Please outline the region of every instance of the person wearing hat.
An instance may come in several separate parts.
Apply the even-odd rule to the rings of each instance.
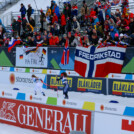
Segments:
[[[42,9],[40,11],[41,15],[40,16],[40,20],[41,26],[40,31],[43,32],[43,21],[44,17],[46,17]]]
[[[32,12],[32,8],[30,4],[28,5],[27,14],[28,20],[30,23],[30,19]]]
[[[113,26],[110,26],[110,35],[112,40],[116,39],[115,38],[115,35],[116,33],[119,34],[118,30]]]
[[[130,32],[131,34],[134,33],[134,18],[132,18],[134,17],[130,18],[130,24],[129,22]]]

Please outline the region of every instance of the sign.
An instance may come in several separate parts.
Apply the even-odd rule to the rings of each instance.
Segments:
[[[134,73],[134,48],[133,47],[129,48],[129,46],[126,50],[126,53],[124,62],[122,70],[122,73],[132,73],[130,74]]]
[[[15,89],[15,86],[19,86],[27,88],[30,87],[30,88],[33,87],[33,89],[35,85],[34,84],[31,76],[33,75],[30,73],[26,73],[12,72],[6,72],[0,71],[0,76],[2,76],[1,80],[0,78],[0,83],[7,85],[11,86],[9,87],[14,87]],[[46,82],[46,75],[44,74],[36,74],[37,77],[41,78],[44,82],[45,84]],[[42,84],[42,87],[45,88],[46,88],[46,86]]]
[[[130,80],[126,80],[112,79],[107,80],[109,81],[109,85],[108,83],[109,89],[109,94],[122,96],[127,97],[134,97],[134,82]]]
[[[11,67],[15,66],[15,57],[16,57],[15,53],[15,49],[13,47],[12,52],[9,53],[8,50],[8,48],[2,47],[0,49],[0,66],[9,67]]]
[[[63,48],[59,47],[61,48],[57,47],[59,48],[53,47],[55,48],[49,47],[48,50],[48,56],[49,54],[48,59],[48,68],[51,69],[61,69],[70,70],[74,70],[74,66],[75,52],[75,48],[69,48],[69,63],[65,65],[62,64],[61,61],[64,49],[64,46]]]
[[[94,133],[92,134],[133,134],[134,132],[134,118],[132,117],[121,116],[112,114],[108,114],[100,113],[95,112],[94,128]]]
[[[126,48],[122,46],[118,47],[119,46],[113,46],[103,47],[99,48],[94,46],[85,47],[77,46],[76,49],[75,59],[75,63],[74,70],[81,75],[81,76],[90,78],[91,77],[105,77],[110,73],[121,73],[122,68],[125,55]]]
[[[68,83],[70,88],[70,91],[83,92],[90,92],[102,94],[106,94],[106,79],[104,78],[93,78],[89,79],[78,77],[68,76],[67,79],[68,79]],[[47,75],[47,79],[48,85],[50,85],[51,88],[54,88],[63,89],[63,86],[62,81],[56,81],[56,75]]]
[[[80,110],[65,108],[47,105],[27,102],[15,100],[4,99],[0,98],[0,122],[9,124],[17,126],[24,128],[31,129],[36,131],[40,131],[45,133],[54,134],[69,134],[71,130],[72,131],[80,131],[80,130],[88,134],[91,134],[91,117],[92,113],[89,111]]]
[[[31,47],[27,48],[17,47],[16,50],[16,66],[19,67],[34,67],[47,68],[47,60],[48,56],[47,47],[41,47],[35,48],[37,47]]]

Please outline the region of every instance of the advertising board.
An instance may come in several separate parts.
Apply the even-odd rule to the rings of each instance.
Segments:
[[[47,47],[37,47],[39,48],[33,47],[27,48],[17,47],[16,50],[16,66],[19,67],[34,67],[47,68],[47,64],[48,56]]]
[[[53,48],[49,47],[48,50],[48,68],[51,69],[62,69],[60,70],[64,69],[69,70],[74,70],[74,66],[75,52],[75,48],[69,48],[69,56],[68,54],[69,58],[68,56],[69,62],[65,64],[62,64],[61,62],[64,50],[64,47],[57,48],[55,47]]]
[[[0,98],[0,122],[1,122],[17,126],[24,128],[30,129],[43,132],[45,133],[54,134],[69,134],[71,130],[78,131],[82,131],[88,133],[86,134],[91,134],[91,119],[92,113],[89,111],[88,111],[73,109],[66,108],[53,106],[41,104],[39,104],[27,102],[15,100],[4,99]]]
[[[94,123],[94,133],[92,134],[133,134],[134,132],[134,118],[132,117],[121,116],[112,114],[108,114],[100,113],[95,112]]]
[[[134,97],[134,81],[130,80],[126,80],[112,79],[108,79],[108,85],[109,89],[108,87],[109,90],[108,91],[110,95],[117,95],[127,97]]]
[[[67,76],[69,87],[70,87],[70,91],[85,92],[92,92],[102,94],[106,94],[106,79],[104,78],[96,78],[84,79],[86,78],[77,77],[69,76],[68,78]],[[51,88],[55,88],[62,89],[63,86],[62,81],[56,81],[56,75],[47,75],[47,81],[49,86],[50,84]]]
[[[34,87],[33,81],[31,75],[32,77],[32,73],[26,73],[12,72],[6,72],[0,71],[0,76],[2,76],[1,80],[0,78],[0,83],[2,84],[9,85],[10,88],[10,86],[14,87],[20,85],[18,86],[24,87],[28,87],[26,88],[30,87]],[[46,75],[44,74],[36,74],[37,77],[41,78],[44,82],[45,84],[46,82]],[[43,84],[42,83],[43,88],[45,88],[47,87]]]

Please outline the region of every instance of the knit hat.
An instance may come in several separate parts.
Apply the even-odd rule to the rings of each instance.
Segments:
[[[119,37],[118,33],[115,33],[115,37]]]

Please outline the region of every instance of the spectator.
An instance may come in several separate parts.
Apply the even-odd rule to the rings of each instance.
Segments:
[[[80,37],[77,33],[75,33],[73,42],[72,42],[71,46],[82,46],[82,41]]]
[[[65,32],[66,20],[65,16],[62,12],[61,15],[61,33],[64,34]]]
[[[21,9],[20,7],[21,16],[22,20],[24,18],[26,13],[26,9],[24,5],[23,4],[22,2],[21,5]]]
[[[58,18],[59,16],[60,18],[59,6],[56,5],[58,4],[55,4],[54,8],[54,12]]]
[[[47,6],[46,17],[50,16],[51,14],[51,10],[49,6]]]
[[[66,26],[66,30],[67,34],[69,32],[71,32],[72,28],[72,23],[69,17],[67,19]]]
[[[29,22],[34,28],[35,26],[35,21],[31,16]]]
[[[60,32],[60,26],[56,21],[54,24],[54,32],[56,36],[59,36]]]
[[[41,15],[40,16],[40,20],[41,26],[40,30],[42,33],[44,28],[43,27],[43,23],[44,17],[46,17],[42,9],[40,11]]]
[[[58,18],[55,12],[54,15],[52,19],[52,24],[54,24],[54,22],[58,22]]]
[[[21,23],[22,21],[20,16],[18,16],[18,21],[17,19],[18,27],[18,34],[20,37],[21,31]]]
[[[12,27],[13,33],[13,37],[17,36],[17,33],[19,32],[17,32],[19,28],[19,25],[17,21],[15,20],[17,19],[13,19]]]
[[[32,8],[30,4],[29,3],[27,12],[28,20],[30,23],[30,19],[32,12]]]
[[[25,16],[22,21],[23,32],[24,31],[26,31],[26,25],[27,21]]]
[[[72,7],[72,17],[79,15],[78,14],[78,8],[76,4],[75,3]]]
[[[73,17],[73,20],[72,29],[75,34],[76,30],[80,30],[80,25],[76,18],[77,17]]]
[[[43,23],[43,32],[44,30],[48,31],[48,23],[45,17],[44,16]]]
[[[115,38],[115,35],[116,33],[119,34],[118,30],[113,26],[110,26],[110,35],[112,40],[116,39]]]
[[[134,17],[130,18],[130,22],[129,25],[131,34],[134,33],[134,18],[132,18]]]

